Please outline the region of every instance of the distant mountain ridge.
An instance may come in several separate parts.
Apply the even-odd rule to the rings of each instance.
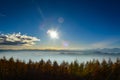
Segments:
[[[102,49],[98,49],[95,51],[99,51],[105,53],[120,53],[120,48],[104,48]]]
[[[54,50],[48,49],[40,50],[36,49],[32,50],[30,49],[16,50],[0,50],[0,52],[3,51],[47,51],[60,52],[62,54],[120,54],[120,48],[105,48],[101,49],[96,49],[82,50]]]

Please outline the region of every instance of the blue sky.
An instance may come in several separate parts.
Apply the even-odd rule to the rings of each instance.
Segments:
[[[11,34],[15,32],[16,33],[20,32],[21,34],[25,34],[31,36],[36,37],[40,39],[40,41],[36,43],[36,46],[38,46],[41,48],[54,48],[58,47],[61,48],[68,48],[66,49],[75,48],[79,49],[96,48],[117,47],[119,47],[120,41],[120,4],[119,6],[120,1],[118,0],[68,0],[0,0],[0,32],[4,34]],[[49,29],[54,29],[58,31],[59,35],[60,38],[56,40],[50,38],[46,33]],[[62,19],[62,22],[59,22],[59,19]],[[67,46],[62,45],[67,43]]]

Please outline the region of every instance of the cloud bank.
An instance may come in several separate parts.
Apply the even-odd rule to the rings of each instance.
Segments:
[[[27,46],[34,45],[36,41],[40,41],[40,39],[38,39],[38,38],[26,35],[22,35],[21,33],[15,33],[11,34],[0,34],[0,45],[26,45]]]
[[[120,42],[120,39],[112,38],[114,39],[110,39],[99,42],[95,43],[91,45],[93,48],[102,48],[111,47],[111,45],[117,43],[119,40]]]

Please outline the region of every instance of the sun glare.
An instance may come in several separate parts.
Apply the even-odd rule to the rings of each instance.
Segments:
[[[52,39],[58,39],[59,37],[58,36],[58,32],[54,30],[48,30],[47,33]]]

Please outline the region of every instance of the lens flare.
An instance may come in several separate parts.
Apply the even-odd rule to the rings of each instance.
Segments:
[[[69,45],[70,44],[66,41],[62,41],[64,42],[62,43],[64,47],[68,47]]]
[[[63,23],[64,22],[64,18],[63,17],[59,17],[58,20],[59,23]]]

